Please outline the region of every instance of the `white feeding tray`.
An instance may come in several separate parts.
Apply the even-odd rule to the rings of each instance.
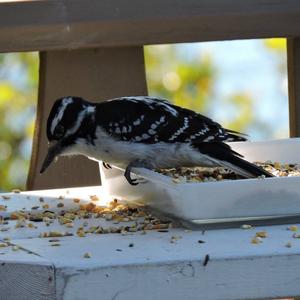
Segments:
[[[153,171],[141,168],[132,169],[135,174],[146,179],[146,183],[130,186],[124,176],[124,170],[116,168],[105,170],[101,164],[100,168],[102,183],[111,195],[123,199],[137,201],[142,201],[154,209],[166,214],[182,220],[199,224],[218,224],[232,222],[258,221],[267,220],[271,223],[290,222],[292,217],[295,219],[300,218],[300,177],[290,177],[255,179],[228,180],[213,182],[187,183],[174,183],[171,178]],[[264,162],[268,160],[283,163],[300,163],[300,138],[262,142],[243,142],[231,143],[232,148],[243,155],[248,160],[252,162],[259,161]]]

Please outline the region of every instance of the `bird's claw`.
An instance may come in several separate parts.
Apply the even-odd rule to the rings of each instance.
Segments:
[[[125,174],[124,175],[129,184],[133,185],[137,185],[138,184],[137,179],[132,179],[131,176],[131,167],[132,166],[128,165],[125,171]]]
[[[147,183],[147,180],[143,179],[145,178],[141,178],[131,179],[131,177],[128,181],[128,178],[126,178],[128,182],[132,185],[144,184]]]
[[[108,163],[102,162],[102,163],[104,167],[104,168],[108,169],[112,169],[112,168]]]
[[[132,166],[128,165],[125,171],[125,174],[124,175],[129,184],[134,185],[134,186],[139,184],[140,183],[144,183],[148,182],[143,178],[139,178],[133,179],[131,177],[131,170]]]
[[[130,179],[132,178],[128,179],[126,178],[131,185],[135,185],[134,186],[139,184],[138,179]]]
[[[134,185],[138,185],[140,183],[146,183],[148,182],[145,178],[141,177],[133,179],[131,177],[131,169],[134,167],[141,167],[141,165],[136,163],[130,163],[127,167],[125,171],[124,175],[129,184]],[[144,168],[144,165],[143,166]]]

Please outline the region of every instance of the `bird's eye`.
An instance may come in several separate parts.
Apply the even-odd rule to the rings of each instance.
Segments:
[[[64,126],[63,126],[59,124],[60,125],[57,125],[55,129],[55,133],[54,135],[56,139],[61,139],[59,138],[63,137],[65,131]]]

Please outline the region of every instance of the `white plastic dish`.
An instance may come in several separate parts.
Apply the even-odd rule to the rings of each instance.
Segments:
[[[146,179],[146,183],[135,186],[129,185],[124,177],[124,170],[116,168],[107,170],[100,166],[102,183],[111,195],[127,200],[140,201],[163,213],[183,220],[200,224],[205,224],[267,220],[279,222],[290,219],[289,217],[300,217],[300,177],[290,177],[255,179],[231,180],[215,182],[195,183],[174,183],[171,178],[147,169],[137,168],[133,170],[135,174]],[[245,142],[231,143],[232,148],[243,155],[248,161],[276,161],[282,163],[300,163],[300,138],[278,140],[266,142]]]

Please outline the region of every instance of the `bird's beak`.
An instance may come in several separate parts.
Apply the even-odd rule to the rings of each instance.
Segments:
[[[49,145],[48,152],[45,158],[41,168],[40,173],[41,174],[46,170],[57,156],[61,154],[62,150],[61,142],[59,141],[52,141]]]

